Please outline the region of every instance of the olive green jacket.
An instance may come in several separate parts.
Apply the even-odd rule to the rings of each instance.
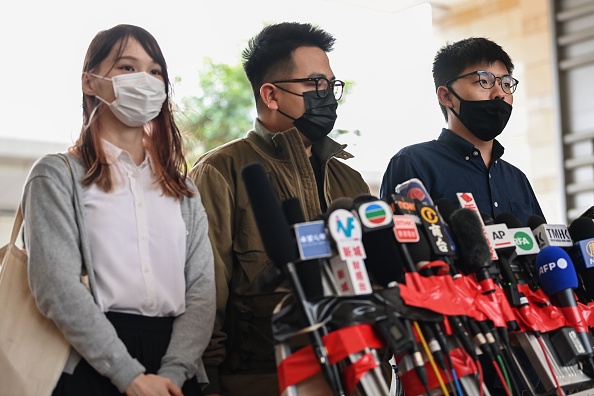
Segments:
[[[225,394],[225,375],[245,374],[249,376],[274,374],[276,369],[271,331],[271,311],[286,293],[280,292],[254,294],[250,287],[264,268],[271,264],[262,243],[241,175],[241,170],[245,165],[255,162],[261,163],[269,177],[272,187],[280,201],[293,197],[299,198],[307,222],[322,214],[315,176],[299,132],[296,128],[280,133],[269,133],[257,119],[254,128],[246,136],[223,145],[203,155],[194,165],[191,174],[199,190],[209,221],[209,232],[215,256],[215,266],[217,313],[212,339],[203,357],[211,385],[206,391],[214,393],[221,391]],[[341,145],[329,138],[312,145],[312,150],[321,161],[324,180],[324,192],[327,206],[339,197],[354,197],[360,194],[369,194],[369,188],[360,174],[339,160],[352,158],[351,154],[344,151],[345,145]],[[278,392],[278,387],[266,391],[268,396]],[[242,395],[249,395],[250,389],[243,388]]]

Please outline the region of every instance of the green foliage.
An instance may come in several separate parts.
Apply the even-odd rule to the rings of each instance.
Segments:
[[[190,165],[202,154],[225,143],[245,135],[252,127],[256,112],[252,90],[241,64],[231,65],[214,62],[207,58],[203,69],[199,73],[199,94],[195,96],[187,96],[182,98],[176,116],[177,125],[185,138],[186,152]],[[360,136],[360,130],[351,131],[342,129],[335,129],[329,136],[334,138],[351,133]],[[340,102],[344,102],[354,86],[353,82],[347,81],[344,94]],[[182,82],[178,76],[174,83]]]
[[[244,135],[252,127],[255,109],[254,101],[251,87],[240,63],[233,65],[215,63],[210,59],[206,59],[204,69],[199,72],[199,81],[200,94],[196,96],[182,97],[179,110],[177,114],[176,121],[182,133],[186,138],[186,150],[190,161],[195,159],[201,154],[211,149]]]

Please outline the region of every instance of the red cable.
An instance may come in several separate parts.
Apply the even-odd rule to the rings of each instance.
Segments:
[[[543,352],[546,361],[552,376],[555,382],[557,391],[560,396],[563,396],[564,394],[559,383],[553,367],[549,357],[547,353],[543,342],[541,337],[539,336],[540,337],[535,337],[537,338]]]
[[[484,396],[484,388],[483,390],[484,381],[482,367],[480,363],[481,362],[477,360],[476,363],[479,374],[479,396]]]
[[[512,396],[506,381],[498,365],[494,359],[492,362],[496,372],[500,379],[500,380],[502,383],[507,395],[510,396]]]

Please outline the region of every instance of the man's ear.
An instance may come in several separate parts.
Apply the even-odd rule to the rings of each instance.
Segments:
[[[437,90],[437,94],[438,100],[440,104],[447,108],[450,108],[454,106],[451,93],[447,87],[443,86],[439,86]]]
[[[91,83],[91,77],[89,73],[87,72],[83,72],[81,78],[81,82],[82,90],[85,95],[93,96],[97,95],[96,94],[93,87]]]
[[[276,90],[274,85],[270,83],[264,83],[261,87],[259,92],[263,103],[265,106],[272,110],[278,110],[278,104],[276,96]]]

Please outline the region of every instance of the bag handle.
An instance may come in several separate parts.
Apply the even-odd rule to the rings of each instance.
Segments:
[[[20,202],[15,216],[15,218],[12,230],[10,241],[11,244],[15,244],[16,242],[17,237],[22,227],[23,221],[23,217],[22,210]]]
[[[23,220],[22,203],[19,203],[15,217],[11,235],[10,243],[15,244],[19,233],[21,229],[23,224]],[[69,162],[65,155],[61,153],[54,154],[59,157],[64,161],[71,176],[74,177],[73,173]]]

